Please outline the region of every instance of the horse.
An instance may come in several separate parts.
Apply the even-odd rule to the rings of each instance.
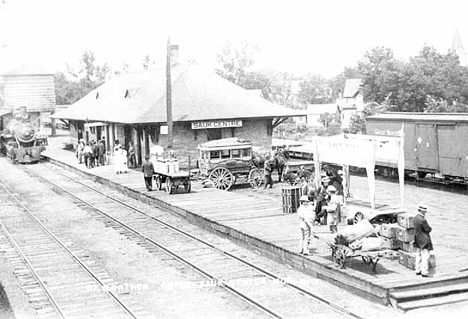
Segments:
[[[276,169],[278,173],[278,182],[280,182],[283,175],[283,170],[286,165],[289,158],[289,154],[288,150],[279,150],[277,149],[275,153],[271,154],[268,158],[269,155],[263,156],[253,151],[252,161],[253,165],[258,168],[264,168],[265,161],[268,159],[269,160],[272,171]]]

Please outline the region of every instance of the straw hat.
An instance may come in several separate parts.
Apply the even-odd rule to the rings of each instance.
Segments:
[[[303,201],[308,202],[309,200],[307,195],[303,195],[300,197],[300,201],[303,202]]]
[[[327,187],[327,191],[330,192],[336,192],[337,191],[336,187],[335,187],[332,185],[331,185]]]
[[[343,171],[342,170],[338,170],[338,173],[337,171],[338,175],[343,176]]]
[[[330,182],[330,178],[327,176],[326,176],[322,178],[321,181],[323,183],[328,182],[329,183]]]
[[[427,213],[427,210],[428,208],[426,204],[419,204],[418,209],[419,212],[423,213]]]

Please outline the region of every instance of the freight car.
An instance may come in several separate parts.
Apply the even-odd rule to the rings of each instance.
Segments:
[[[385,113],[368,117],[366,125],[367,134],[371,135],[392,136],[399,136],[403,127],[404,136],[405,174],[413,174],[418,178],[422,178],[429,174],[433,177],[442,178],[445,182],[462,183],[466,184],[468,180],[468,113],[393,113]],[[382,163],[376,163],[377,170],[384,175],[393,177],[396,173],[396,167]]]
[[[15,114],[15,118],[11,119],[7,126],[0,134],[0,152],[10,158],[15,163],[35,163],[39,161],[41,156],[41,152],[45,150],[44,143],[44,139],[38,137],[36,127],[29,120],[28,115],[20,111]]]

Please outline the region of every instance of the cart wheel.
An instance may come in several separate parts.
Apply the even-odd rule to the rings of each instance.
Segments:
[[[165,185],[166,187],[166,192],[167,194],[171,194],[172,192],[173,184],[172,180],[168,177],[167,176]]]
[[[345,252],[338,250],[336,256],[336,261],[338,265],[339,265],[341,269],[345,268],[346,256]]]
[[[158,190],[162,190],[163,186],[162,185],[162,180],[160,176],[157,176],[156,179],[155,184],[156,182],[156,189]]]
[[[371,261],[370,257],[366,256],[361,256],[364,263],[367,265],[371,263]]]
[[[235,178],[233,174],[227,169],[223,167],[219,167],[217,168],[216,168],[210,173],[209,178],[213,183],[215,187],[221,190],[229,190],[232,185],[234,184],[235,180]]]
[[[353,221],[354,219],[354,224],[356,224],[360,221],[364,219],[364,216],[361,212],[357,212],[355,215]]]
[[[183,184],[185,189],[186,193],[190,193],[191,189],[191,184],[190,180],[188,181]]]
[[[253,188],[257,188],[261,186],[264,181],[264,174],[263,169],[254,168],[252,169],[251,169],[249,173],[248,180],[250,184]]]

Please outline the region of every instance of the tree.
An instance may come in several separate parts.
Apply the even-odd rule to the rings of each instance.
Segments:
[[[319,75],[312,75],[314,74],[306,76],[308,78],[299,83],[300,89],[298,96],[299,101],[304,104],[322,104],[331,103],[334,101],[332,97],[332,90],[329,84],[329,81]]]
[[[59,72],[55,75],[56,99],[57,104],[72,104],[83,97],[106,81],[111,74],[110,69],[106,63],[102,65],[96,64],[96,60],[93,51],[85,51],[79,61],[79,68],[76,72],[71,66],[67,64],[67,73]]]
[[[151,60],[149,54],[147,54],[144,58],[142,63],[143,67],[144,70],[148,70],[150,63],[151,65]]]
[[[382,47],[375,47],[370,52],[366,52],[362,61],[358,62],[358,72],[362,75],[363,85],[363,93],[365,101],[372,102],[382,103],[391,95],[396,96],[398,89],[399,80],[398,76],[401,71],[401,63],[395,59],[391,49]]]
[[[249,44],[245,39],[236,46],[233,42],[227,41],[220,54],[218,54],[217,60],[220,65],[216,71],[219,75],[228,80],[238,85],[244,76],[247,69],[254,64],[253,56],[254,52],[258,51],[258,48]]]
[[[296,109],[301,108],[301,104],[297,100],[296,95],[292,89],[292,82],[294,79],[294,75],[284,72],[277,72],[273,74],[270,74],[269,83],[262,91],[263,97],[273,103],[285,106],[291,108]]]

